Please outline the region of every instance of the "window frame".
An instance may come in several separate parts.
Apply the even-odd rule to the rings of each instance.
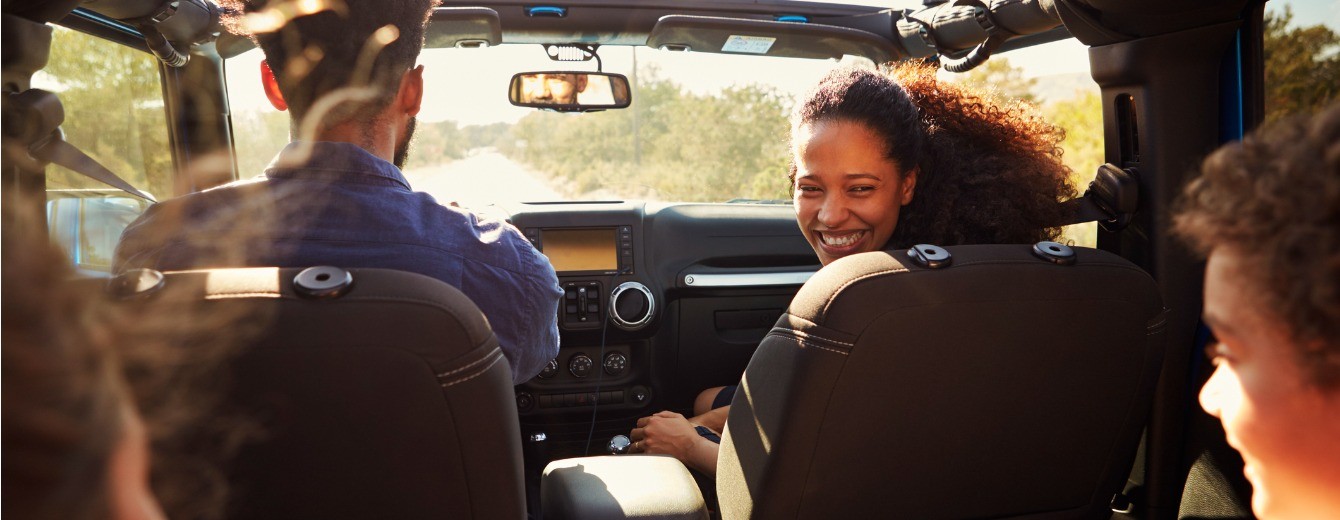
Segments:
[[[169,86],[165,79],[165,67],[149,50],[142,34],[134,27],[81,7],[75,10],[54,24],[65,28],[80,32],[95,38],[142,52],[157,62],[160,95],[164,104],[163,114],[164,118],[163,123],[168,135],[168,145],[172,165],[170,170],[173,188],[171,193],[153,194],[161,200],[182,194],[181,167],[183,154],[179,145],[179,134],[176,130],[174,107],[170,104]]]

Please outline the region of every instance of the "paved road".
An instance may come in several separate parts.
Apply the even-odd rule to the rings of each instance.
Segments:
[[[473,150],[471,154],[448,164],[430,167],[410,169],[404,172],[413,189],[431,194],[443,205],[453,201],[466,208],[482,208],[490,203],[505,204],[527,201],[548,201],[565,199],[562,195],[550,187],[543,176],[489,148]]]

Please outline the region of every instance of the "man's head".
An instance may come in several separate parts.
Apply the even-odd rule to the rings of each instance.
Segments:
[[[291,110],[295,125],[303,125],[311,116],[314,129],[326,128],[352,121],[360,124],[391,115],[403,115],[394,124],[403,129],[417,111],[422,89],[421,69],[413,67],[424,42],[425,25],[437,0],[349,0],[319,3],[320,10],[303,7],[313,3],[287,0],[224,0],[241,15],[231,23],[235,31],[251,35],[265,55],[263,75],[267,94],[278,108]]]
[[[524,78],[523,87],[523,99],[527,99],[533,103],[564,104],[577,104],[577,95],[586,89],[588,78],[585,74],[542,74]]]
[[[1309,119],[1294,119],[1256,133],[1211,155],[1205,162],[1202,176],[1188,185],[1174,222],[1175,230],[1208,258],[1205,285],[1204,318],[1218,339],[1212,350],[1217,369],[1201,393],[1202,407],[1222,420],[1230,443],[1244,455],[1247,476],[1254,486],[1253,508],[1259,516],[1275,518],[1333,517],[1340,514],[1340,452],[1340,361],[1340,105],[1336,105]]]

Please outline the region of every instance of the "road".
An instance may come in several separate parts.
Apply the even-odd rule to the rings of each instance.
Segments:
[[[443,165],[405,170],[405,175],[413,189],[431,194],[441,203],[446,204],[454,201],[463,207],[479,209],[493,203],[503,205],[526,201],[543,201],[562,200],[566,198],[549,186],[544,176],[510,159],[490,147],[472,150],[468,156]]]

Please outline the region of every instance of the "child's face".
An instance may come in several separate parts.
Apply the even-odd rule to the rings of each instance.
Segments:
[[[1221,420],[1230,444],[1244,456],[1246,476],[1254,488],[1252,507],[1260,518],[1340,518],[1340,395],[1340,391],[1322,389],[1309,385],[1296,353],[1303,347],[1293,344],[1282,321],[1275,318],[1246,283],[1239,255],[1222,247],[1211,253],[1206,270],[1204,313],[1205,321],[1214,331],[1219,343],[1212,346],[1216,369],[1199,396],[1204,409]]]

